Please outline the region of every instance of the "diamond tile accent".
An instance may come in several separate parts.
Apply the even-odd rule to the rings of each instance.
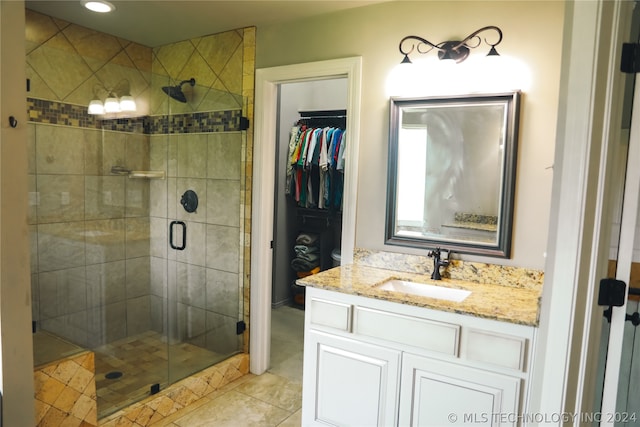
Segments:
[[[77,426],[97,426],[97,405],[94,368],[94,353],[89,351],[37,368],[34,372],[36,419],[36,426],[56,427],[72,425]]]

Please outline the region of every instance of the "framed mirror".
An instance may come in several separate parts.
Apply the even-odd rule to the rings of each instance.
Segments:
[[[439,247],[457,252],[509,258],[510,254],[514,200],[520,92],[499,94],[420,98],[392,98],[390,104],[390,130],[386,240],[387,244],[424,248]]]

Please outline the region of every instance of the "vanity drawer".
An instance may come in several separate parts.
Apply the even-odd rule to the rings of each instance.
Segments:
[[[460,331],[460,326],[458,325],[435,321],[362,307],[356,306],[354,310],[354,333],[412,346],[449,355],[457,356]]]
[[[476,361],[518,370],[523,370],[525,363],[525,359],[527,344],[526,338],[494,333],[472,329],[468,329],[466,336],[466,343],[464,351],[468,360]]]
[[[352,306],[349,304],[338,303],[315,298],[311,298],[310,303],[310,309],[306,312],[310,314],[310,321],[311,325],[328,327],[343,331],[349,332],[351,328],[351,314]]]

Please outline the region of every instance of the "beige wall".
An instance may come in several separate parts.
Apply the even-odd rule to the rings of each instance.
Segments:
[[[513,249],[511,260],[465,256],[465,259],[532,268],[543,269],[549,217],[556,120],[558,101],[564,4],[559,2],[408,1],[399,1],[354,9],[311,19],[257,28],[256,68],[261,68],[353,56],[363,56],[362,102],[359,164],[367,167],[359,167],[356,246],[371,249],[423,254],[423,251],[384,245],[388,135],[388,96],[385,91],[386,76],[401,59],[397,44],[405,35],[416,34],[435,42],[462,37],[484,26],[497,25],[505,35],[498,52],[521,59],[532,70],[531,88],[525,92],[520,124],[521,128],[518,160]]]

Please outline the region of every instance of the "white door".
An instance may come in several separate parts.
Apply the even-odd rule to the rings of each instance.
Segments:
[[[639,282],[636,276],[640,271],[640,237],[638,217],[639,211],[640,178],[640,88],[636,77],[636,83],[633,92],[633,105],[626,158],[621,155],[619,164],[622,168],[618,199],[622,201],[621,215],[617,215],[619,219],[614,225],[613,240],[610,253],[610,276],[626,284],[622,305],[608,308],[605,314],[610,320],[603,320],[602,350],[601,351],[604,368],[604,379],[602,392],[595,397],[601,399],[601,410],[593,419],[602,426],[629,426],[640,425],[640,338],[640,332],[636,340],[636,324],[640,323],[638,312],[637,289]],[[626,165],[626,175],[623,169]]]

